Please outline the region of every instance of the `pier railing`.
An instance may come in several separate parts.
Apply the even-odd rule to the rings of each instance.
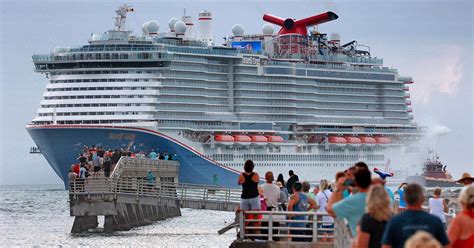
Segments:
[[[117,179],[121,177],[132,176],[138,177],[143,176],[150,170],[156,174],[164,175],[165,174],[169,176],[177,177],[178,173],[179,163],[178,161],[166,160],[154,160],[146,158],[133,158],[125,156],[122,156],[117,163],[115,167],[110,176],[110,178]]]
[[[334,227],[333,222],[323,221],[323,216],[328,216],[328,214],[316,212],[300,212],[278,211],[240,211],[239,218],[239,239],[257,239],[271,241],[297,241],[319,243],[334,243]]]
[[[141,178],[89,178],[85,179],[78,179],[71,182],[69,194],[76,199],[78,196],[105,195],[111,195],[115,198],[119,195],[134,195],[138,197],[148,197],[166,199],[179,200],[181,207],[189,208],[218,210],[227,211],[235,211],[239,205],[240,199],[241,189],[233,188],[228,188],[210,185],[184,184],[169,182],[163,179],[155,182],[151,182]]]

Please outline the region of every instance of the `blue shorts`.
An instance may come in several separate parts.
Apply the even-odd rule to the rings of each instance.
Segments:
[[[261,210],[260,204],[260,200],[258,196],[253,198],[248,199],[244,199],[242,198],[240,202],[240,210],[246,211],[247,210]]]

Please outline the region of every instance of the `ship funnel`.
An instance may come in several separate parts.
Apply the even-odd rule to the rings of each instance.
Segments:
[[[321,14],[297,20],[291,18],[283,19],[283,18],[268,14],[264,14],[263,19],[265,21],[272,23],[276,25],[281,26],[281,28],[277,34],[298,34],[302,35],[307,36],[307,27],[320,24],[334,20],[338,18],[336,14],[332,12],[327,12]]]
[[[187,15],[183,16],[182,21],[186,24],[186,28],[185,37],[190,39],[194,38],[194,24],[191,16],[185,16]]]
[[[214,42],[212,28],[212,13],[208,11],[204,10],[204,11],[199,12],[199,18],[198,16],[199,26],[199,39],[204,42],[205,42],[210,46],[212,46]]]

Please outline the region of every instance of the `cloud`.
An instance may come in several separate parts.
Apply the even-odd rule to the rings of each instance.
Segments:
[[[412,98],[415,102],[427,104],[432,100],[432,96],[438,93],[444,95],[452,95],[456,94],[462,81],[464,69],[461,57],[463,52],[460,46],[434,46],[427,49],[428,55],[422,58],[417,60],[417,64],[413,66],[414,71],[413,76],[416,84],[412,87],[411,92],[413,91]]]

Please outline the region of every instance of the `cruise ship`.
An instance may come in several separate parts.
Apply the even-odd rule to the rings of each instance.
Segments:
[[[407,174],[412,165],[407,162],[417,149],[424,131],[414,122],[408,85],[413,84],[412,78],[399,75],[396,69],[384,67],[382,59],[372,55],[369,47],[354,40],[342,42],[339,34],[325,34],[323,23],[339,19],[336,13],[328,12],[300,19],[282,18],[269,14],[263,16],[261,33],[247,35],[243,26],[236,23],[222,43],[214,40],[212,27],[213,17],[210,11],[199,11],[197,22],[189,15],[170,19],[166,30],[160,32],[159,22],[152,20],[144,23],[140,33],[134,34],[125,27],[126,16],[135,10],[124,4],[117,9],[114,28],[101,34],[92,34],[87,44],[77,47],[57,47],[50,53],[33,55],[35,71],[44,74],[48,81],[37,115],[26,128],[41,153],[67,186],[68,170],[84,146],[100,146],[107,149],[129,149],[133,151],[156,151],[177,154],[180,164],[180,182],[198,184],[215,184],[225,186],[235,186],[244,161],[251,158],[256,164],[256,171],[262,175],[267,171],[286,176],[291,168],[302,180],[313,182],[323,179],[332,180],[336,172],[344,170],[357,161],[366,161],[371,168],[384,167],[390,160],[393,170]]]

